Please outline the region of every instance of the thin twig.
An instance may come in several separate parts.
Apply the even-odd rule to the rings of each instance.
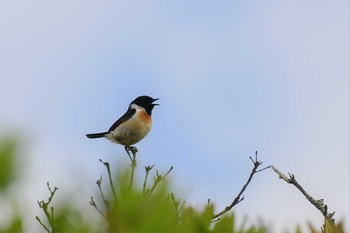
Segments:
[[[113,181],[111,175],[110,166],[108,162],[104,162],[100,159],[99,161],[106,166],[108,174],[109,180],[109,181],[111,188],[114,199],[114,200],[118,201],[117,200],[116,190],[115,192]]]
[[[272,170],[279,175],[279,178],[282,179],[289,184],[291,184],[295,186],[306,198],[306,199],[320,211],[327,221],[334,223],[335,221],[333,217],[335,213],[336,212],[328,213],[328,207],[325,203],[324,205],[324,200],[322,199],[317,200],[315,199],[305,191],[305,190],[297,181],[294,175],[289,173],[288,172],[289,177],[288,177],[281,172],[275,167],[271,165]]]
[[[146,194],[146,189],[147,183],[149,172],[153,169],[154,165],[150,166],[149,164],[149,166],[145,166],[145,168],[146,172],[144,181],[143,186],[143,194]]]
[[[97,206],[94,200],[93,201],[93,197],[91,197],[91,201],[88,203],[95,208],[106,220],[107,218],[105,214],[103,214],[103,213]]]
[[[102,175],[101,175],[99,180],[96,181],[96,183],[99,189],[100,193],[100,194],[105,205],[108,211],[110,211],[110,209],[108,201],[105,197],[103,192],[102,189],[101,185],[102,183]]]
[[[36,216],[36,219],[45,230],[49,233],[50,233],[50,231],[46,226],[46,225],[42,223],[42,222],[38,216]]]
[[[180,199],[176,199],[174,193],[170,193],[169,195],[168,193],[168,196],[172,202],[174,206],[175,211],[173,212],[175,212],[175,216],[177,220],[180,220],[180,214],[186,202],[184,201],[182,201],[182,203]],[[180,201],[181,202],[181,206],[180,203]]]
[[[163,182],[168,175],[173,169],[173,167],[172,165],[168,171],[167,171],[165,175],[162,175],[158,173],[158,170],[156,170],[156,176],[154,177],[154,181],[153,185],[150,190],[148,194],[150,196],[153,192],[159,183]]]
[[[244,192],[251,181],[255,173],[257,173],[267,169],[267,167],[257,171],[258,167],[263,163],[257,160],[257,152],[256,150],[255,156],[255,160],[252,159],[252,157],[249,157],[250,159],[253,163],[253,168],[247,181],[243,187],[240,191],[238,195],[234,198],[233,202],[228,206],[225,207],[224,210],[221,211],[213,216],[212,219],[214,220],[223,215],[227,212],[231,210],[233,207],[245,199],[242,197],[241,196]]]
[[[45,214],[46,218],[47,218],[52,230],[52,233],[56,233],[57,232],[56,227],[54,221],[54,207],[51,207],[51,214],[48,209],[51,202],[55,194],[55,192],[59,189],[56,187],[52,190],[49,184],[49,182],[47,182],[47,186],[49,191],[50,191],[50,197],[49,197],[47,202],[43,201],[38,202],[39,207],[42,208]],[[41,225],[43,226],[46,231],[50,232],[47,226],[44,225],[38,216],[36,216],[36,218]]]

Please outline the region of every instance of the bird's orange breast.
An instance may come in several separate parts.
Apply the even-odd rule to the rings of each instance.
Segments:
[[[152,121],[151,115],[150,117],[146,112],[147,111],[142,110],[144,111],[140,111],[138,115],[139,120],[140,120],[146,124],[147,125],[151,123]]]

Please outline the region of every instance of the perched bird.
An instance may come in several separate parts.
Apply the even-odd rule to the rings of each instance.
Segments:
[[[152,125],[152,116],[151,118],[153,107],[159,104],[153,103],[159,99],[154,99],[148,96],[140,96],[133,100],[130,104],[126,113],[121,117],[110,127],[108,131],[100,133],[86,134],[87,137],[92,139],[97,138],[106,138],[114,143],[120,144],[124,145],[126,150],[144,138],[148,134],[151,129]]]

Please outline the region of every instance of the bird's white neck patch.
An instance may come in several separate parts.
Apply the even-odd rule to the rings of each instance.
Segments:
[[[139,110],[144,110],[144,108],[134,103],[130,105],[131,110],[132,109]]]

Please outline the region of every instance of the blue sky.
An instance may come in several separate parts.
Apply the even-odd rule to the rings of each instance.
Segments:
[[[153,130],[139,145],[139,167],[155,163],[159,171],[165,171],[172,165],[174,169],[171,179],[175,187],[181,187],[182,195],[189,203],[199,206],[205,204],[208,198],[215,202],[218,210],[230,203],[245,181],[252,167],[249,157],[257,150],[265,165],[273,164],[285,173],[292,172],[315,198],[324,198],[330,209],[336,211],[336,219],[350,219],[349,205],[349,5],[347,1],[211,1],[180,1],[174,2],[152,1],[30,1],[0,3],[0,76],[2,80],[0,102],[0,128],[3,135],[21,134],[25,145],[24,154],[26,180],[21,187],[27,194],[27,208],[38,214],[36,201],[46,197],[46,180],[58,186],[63,195],[75,190],[81,190],[81,205],[85,205],[96,190],[95,181],[104,170],[97,159],[109,160],[114,166],[128,161],[123,148],[112,144],[105,140],[87,140],[84,134],[106,130],[127,108],[129,102],[138,96],[146,94],[160,99],[160,106],[154,110]],[[257,175],[248,189],[243,202],[234,209],[240,220],[247,215],[252,223],[261,219],[275,230],[291,229],[296,223],[305,224],[307,219],[320,226],[323,218],[295,189],[280,181],[271,170]],[[37,224],[28,222],[29,226]]]

